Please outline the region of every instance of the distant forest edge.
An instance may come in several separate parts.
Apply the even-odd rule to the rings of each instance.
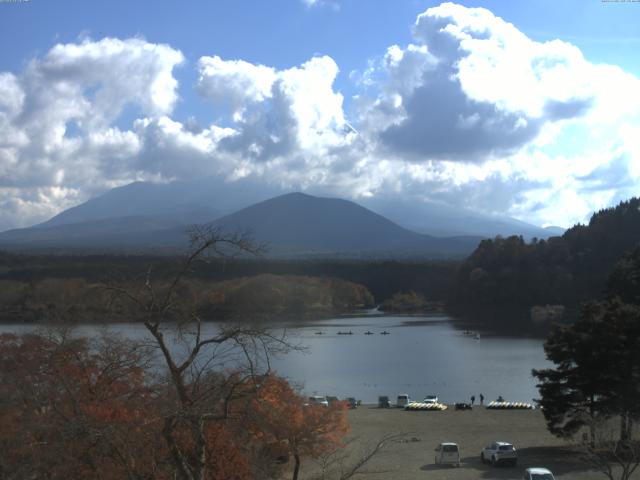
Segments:
[[[551,306],[548,311],[552,320],[557,320],[562,309],[564,320],[573,320],[581,302],[591,299],[601,299],[605,292],[607,277],[621,258],[638,246],[640,239],[640,199],[633,198],[614,207],[605,209],[593,214],[588,225],[577,225],[565,232],[562,236],[528,242],[517,236],[482,241],[476,249],[459,268],[449,300],[449,305],[459,312],[471,311],[485,313],[488,317],[501,311],[510,311],[511,318],[517,318],[522,322],[529,321],[533,307]]]
[[[265,321],[273,319],[315,319],[375,306],[399,291],[428,291],[427,300],[433,301],[445,298],[454,281],[457,262],[346,261],[237,259],[231,261],[213,260],[195,265],[191,279],[180,293],[197,304],[205,319],[224,320],[236,318]],[[151,274],[157,281],[167,279],[181,266],[179,257],[107,255],[83,256],[21,255],[0,253],[0,322],[60,322],[71,321],[88,322],[127,321],[128,304],[113,303],[107,311],[109,300],[108,284],[137,283],[152,267]]]
[[[326,317],[336,313],[374,306],[373,295],[362,285],[338,279],[262,274],[256,276],[212,283],[207,281],[195,280],[184,281],[178,293],[193,308],[197,308],[204,319],[251,321],[255,322],[293,318],[302,320],[306,319]],[[127,322],[133,318],[134,305],[122,296],[114,295],[108,284],[90,282],[81,278],[47,278],[31,282],[11,280],[0,280],[0,320],[6,321],[59,323],[74,322],[86,323]],[[169,288],[170,282],[159,282],[158,291],[160,295]],[[130,289],[135,292],[135,282],[131,282]]]

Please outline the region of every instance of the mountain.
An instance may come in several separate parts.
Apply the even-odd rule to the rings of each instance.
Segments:
[[[277,187],[266,185],[250,178],[229,182],[217,177],[205,177],[194,180],[163,183],[137,182],[113,189],[82,204],[71,208],[38,225],[0,233],[0,248],[83,249],[89,251],[120,250],[143,251],[173,251],[187,244],[185,232],[189,225],[213,222],[222,219],[230,226],[258,231],[279,255],[295,254],[322,255],[348,251],[350,255],[369,255],[373,252],[398,255],[401,249],[407,255],[422,255],[426,252],[458,255],[469,250],[462,245],[479,237],[521,235],[525,238],[546,238],[560,232],[556,230],[547,230],[511,218],[490,216],[438,204],[374,198],[363,199],[360,213],[352,212],[353,202],[324,198],[325,217],[319,213],[322,208],[310,202],[311,196],[282,197],[279,203],[270,204],[266,200],[286,193]],[[280,221],[278,229],[264,230],[270,225],[264,224],[265,213],[251,214],[261,208],[273,208],[272,215]],[[304,223],[303,214],[292,208],[306,205],[316,223]],[[377,212],[378,231],[372,226],[377,223],[363,213],[366,208],[371,215]],[[433,237],[475,237],[471,240],[462,238],[439,241]],[[394,227],[381,228],[379,223],[383,217]],[[357,225],[350,238],[344,226]],[[371,221],[360,224],[354,220],[362,215]],[[284,209],[281,218],[274,212]],[[334,223],[327,223],[329,218],[336,218]],[[354,218],[345,217],[350,211]],[[357,236],[356,231],[368,232]],[[333,227],[337,232],[328,232]]]
[[[121,251],[123,250],[140,252],[166,249],[175,251],[178,245],[186,245],[187,239],[184,233],[175,232],[176,220],[172,218],[140,215],[48,225],[44,224],[28,228],[11,230],[0,233],[0,248],[16,250],[81,250],[87,252]]]
[[[250,231],[257,242],[268,244],[268,255],[278,257],[307,257],[312,256],[353,257],[440,257],[463,256],[471,252],[482,238],[466,237],[439,238],[412,232],[361,206],[347,200],[315,197],[300,193],[290,193],[249,206],[210,223],[228,232]],[[8,231],[0,234],[0,246],[27,249],[82,249],[88,251],[99,251],[174,252],[184,250],[188,241],[186,230],[195,218],[206,214],[197,210],[193,217],[183,216],[136,215],[83,221],[82,210],[76,210],[31,228]],[[100,212],[100,202],[91,206],[94,212]],[[137,212],[146,211],[139,204]],[[181,219],[179,227],[173,223]]]
[[[562,236],[566,231],[566,229],[558,226],[546,226],[548,227],[544,227],[544,230],[550,234],[552,236]]]
[[[300,193],[290,193],[251,206],[217,220],[213,224],[227,231],[250,230],[258,241],[270,244],[270,253],[278,255],[301,255],[358,254],[362,255],[375,254],[387,256],[439,256],[466,255],[479,243],[480,237],[469,237],[439,238],[410,231],[371,211],[353,202],[335,198],[322,198]]]
[[[189,215],[189,221],[194,220],[198,223],[210,221],[224,214],[230,213],[248,205],[276,195],[280,192],[247,180],[229,183],[218,178],[207,177],[189,181],[177,181],[166,183],[136,182],[110,190],[103,194],[64,211],[38,226],[45,227],[89,221],[139,216],[164,218],[175,226],[184,223],[180,221],[181,215]]]
[[[522,236],[526,239],[537,238],[546,238],[564,233],[564,229],[557,227],[550,227],[546,229],[510,217],[485,214],[461,208],[456,208],[443,204],[428,202],[411,202],[407,200],[382,200],[374,198],[362,200],[362,205],[379,213],[408,229],[421,233],[437,236],[471,235],[492,238],[498,235],[505,237],[513,235]]]
[[[64,224],[138,216],[156,217],[156,221],[164,221],[175,226],[183,225],[182,217],[189,216],[191,223],[207,222],[253,204],[289,192],[248,178],[228,182],[216,177],[205,177],[196,180],[182,181],[160,184],[145,182],[137,182],[111,190],[82,204],[62,212],[40,226],[47,227]],[[497,236],[521,235],[526,238],[546,238],[564,233],[562,229],[548,230],[508,217],[488,215],[464,209],[451,207],[444,204],[372,197],[359,200],[361,205],[382,215],[406,229],[429,235],[443,237],[472,235],[491,238]]]

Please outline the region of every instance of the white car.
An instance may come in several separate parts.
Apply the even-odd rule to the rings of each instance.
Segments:
[[[423,403],[438,403],[438,397],[435,395],[428,395],[424,397]]]
[[[483,449],[480,456],[482,463],[490,462],[494,466],[499,464],[506,463],[510,464],[514,467],[517,463],[517,452],[515,448],[512,444],[505,442],[494,442]]]
[[[329,405],[327,398],[324,396],[312,396],[310,397],[309,398],[309,404],[314,405],[320,405],[328,407]]]
[[[548,469],[544,468],[529,468],[525,470],[523,476],[523,480],[555,480],[554,476]]]
[[[460,466],[460,452],[457,444],[450,442],[442,442],[435,450],[435,458],[434,463],[437,465],[441,465],[445,464],[454,465],[458,467]]]
[[[396,406],[400,408],[404,408],[405,407],[411,402],[410,398],[408,394],[399,394],[397,397]]]

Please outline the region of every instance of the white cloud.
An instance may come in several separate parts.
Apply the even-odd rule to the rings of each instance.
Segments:
[[[387,121],[376,121],[382,139],[391,152],[401,152],[404,157],[419,161],[435,159],[482,162],[492,157],[512,154],[533,141],[547,124],[582,117],[592,106],[594,94],[589,85],[590,66],[575,47],[560,41],[541,43],[530,40],[513,26],[481,8],[472,9],[449,3],[445,3],[420,14],[412,30],[416,44],[391,47],[378,67],[379,94],[365,114],[386,117]]]
[[[180,95],[174,69],[185,62],[182,53],[173,47],[137,39],[107,39],[54,46],[45,56],[31,60],[22,72],[0,72],[0,204],[4,210],[0,218],[0,228],[34,223],[105,188],[143,179],[172,180],[216,175],[231,181],[242,178],[285,190],[297,189],[358,199],[433,201],[493,213],[510,214],[529,221],[567,225],[583,219],[592,210],[636,193],[640,170],[640,79],[618,67],[588,62],[577,47],[562,41],[536,42],[486,9],[472,9],[446,2],[419,15],[413,27],[412,44],[390,46],[361,73],[351,72],[360,92],[351,101],[352,123],[345,116],[344,97],[333,87],[340,68],[330,56],[316,56],[299,65],[284,69],[211,55],[194,61],[198,76],[195,87],[203,102],[220,115],[214,124],[201,126],[195,117],[181,123],[172,113]],[[118,121],[125,110],[136,117],[130,126]],[[309,7],[322,2],[308,0]]]
[[[329,149],[339,147],[350,141],[352,132],[345,119],[342,106],[343,98],[341,94],[334,91],[332,86],[339,68],[329,56],[312,58],[300,66],[278,71],[267,67],[234,60],[225,61],[215,57],[203,57],[199,63],[200,75],[197,88],[202,95],[215,102],[233,99],[233,117],[235,133],[221,140],[218,146],[219,153],[233,154],[261,163],[285,161],[301,155],[309,155],[311,160],[327,154]]]
[[[8,210],[0,221],[3,228],[43,220],[52,213],[107,187],[128,182],[141,175],[131,169],[131,160],[140,152],[140,141],[132,131],[123,131],[112,125],[127,105],[132,105],[145,115],[156,116],[171,113],[178,98],[177,90],[178,84],[171,71],[183,62],[182,53],[166,45],[152,44],[140,39],[123,40],[106,38],[99,41],[86,40],[76,44],[57,44],[42,57],[31,60],[21,74],[0,73],[0,197]]]
[[[589,63],[575,46],[559,40],[541,43],[531,40],[515,27],[482,8],[473,9],[445,2],[419,15],[413,28],[414,43],[405,47],[391,46],[383,57],[362,74],[353,74],[370,92],[358,99],[361,115],[357,127],[375,141],[382,141],[374,157],[394,160],[392,174],[405,195],[417,195],[421,189],[427,193],[422,197],[491,212],[511,214],[530,221],[568,225],[576,221],[584,221],[588,212],[638,192],[628,180],[637,173],[637,142],[630,140],[640,122],[640,79],[614,66]],[[380,185],[368,190],[383,196],[384,188]],[[406,167],[407,162],[415,162],[415,168]],[[549,208],[540,208],[543,198]]]
[[[340,11],[340,3],[336,0],[302,0],[302,3],[308,8],[326,6],[336,11]]]
[[[200,94],[215,102],[223,104],[227,103],[232,109],[235,118],[239,120],[247,105],[262,101],[271,96],[271,88],[276,78],[275,69],[261,65],[256,65],[240,60],[226,61],[217,56],[205,56],[200,58],[198,65],[200,73],[197,88]]]

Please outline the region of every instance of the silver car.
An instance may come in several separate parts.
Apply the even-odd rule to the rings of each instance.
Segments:
[[[309,404],[314,405],[320,405],[328,407],[329,403],[326,397],[324,396],[312,396],[310,397],[309,398]]]
[[[523,476],[523,480],[555,480],[554,476],[548,469],[544,468],[529,468],[525,470]]]
[[[442,442],[435,450],[435,454],[434,463],[437,465],[444,465],[446,464],[455,466],[460,467],[460,452],[457,444],[450,442]]]
[[[483,449],[480,456],[482,463],[490,462],[493,466],[500,464],[509,464],[513,466],[517,465],[517,452],[515,448],[512,444],[505,442],[494,442]]]

